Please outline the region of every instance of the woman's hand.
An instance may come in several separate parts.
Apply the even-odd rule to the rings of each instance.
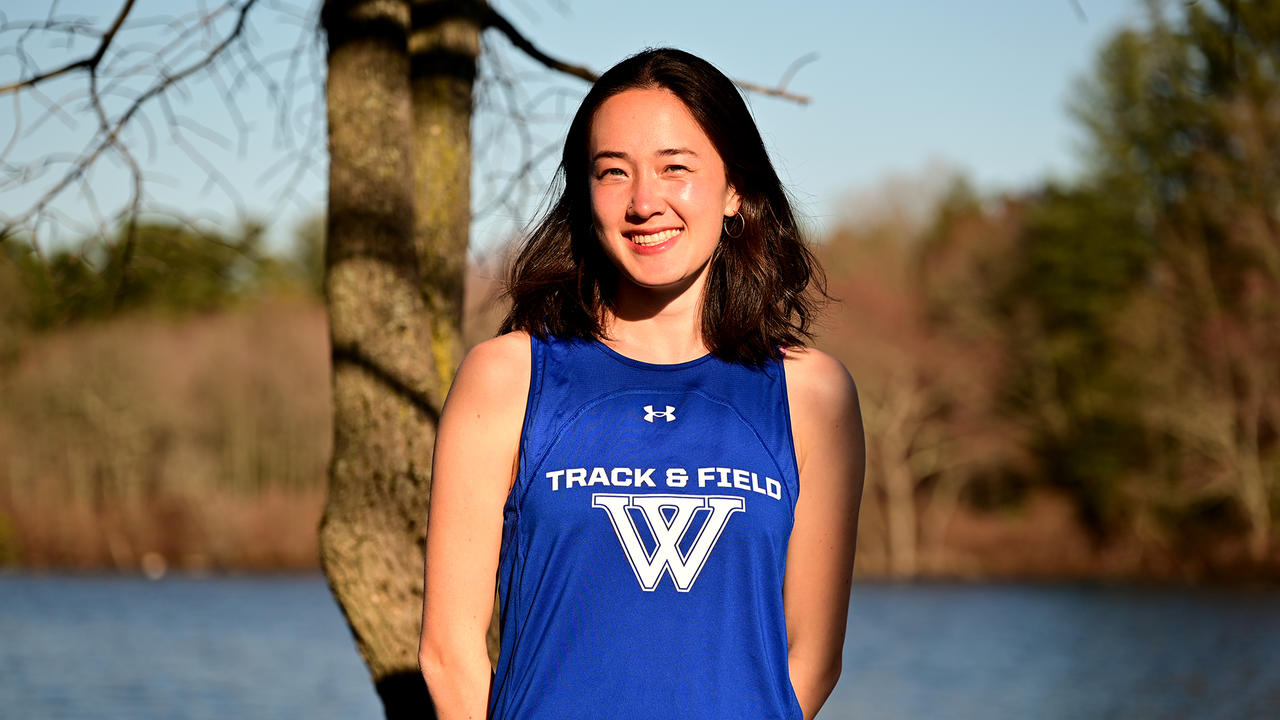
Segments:
[[[505,500],[513,483],[530,377],[530,339],[525,333],[511,333],[475,346],[460,366],[444,406],[436,438],[426,550],[424,606],[419,663],[440,720],[480,720],[486,717],[492,673],[484,637],[492,615]]]
[[[864,476],[865,444],[856,388],[846,368],[835,358],[813,349],[788,350],[785,357],[788,396],[799,471],[799,493],[788,551],[784,593],[791,680],[806,719],[813,719],[839,679],[847,618],[859,510]]]

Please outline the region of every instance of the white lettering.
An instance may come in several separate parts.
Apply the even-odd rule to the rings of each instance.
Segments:
[[[782,486],[778,480],[739,468],[711,467],[696,468],[696,474],[682,467],[667,468],[663,474],[663,483],[670,488],[689,488],[692,480],[696,479],[698,488],[706,488],[710,486],[748,491],[778,499],[782,498]],[[653,468],[605,467],[571,468],[545,472],[545,477],[550,483],[552,492],[577,487],[611,486],[615,487],[656,488],[654,477],[657,470]]]
[[[781,490],[779,481],[766,476],[766,494],[770,497],[777,499],[780,499],[781,495]]]

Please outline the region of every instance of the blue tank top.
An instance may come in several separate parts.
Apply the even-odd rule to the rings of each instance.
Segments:
[[[786,554],[799,487],[782,362],[752,368],[708,356],[682,364],[656,365],[632,360],[595,341],[533,338],[530,388],[515,483],[505,505],[499,569],[502,640],[490,705],[493,720],[659,720],[796,719],[802,716],[789,676],[783,593]]]

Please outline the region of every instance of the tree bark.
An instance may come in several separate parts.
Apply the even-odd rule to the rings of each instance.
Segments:
[[[430,349],[440,387],[447,391],[464,350],[462,337],[463,303],[470,221],[471,117],[474,104],[473,92],[480,49],[480,13],[475,10],[485,0],[413,0],[412,28],[410,38],[415,204],[415,245],[422,292],[433,320]],[[498,607],[495,599],[494,616],[487,637],[491,661],[496,665],[499,643]]]
[[[327,91],[330,165],[326,282],[333,364],[334,440],[329,496],[320,530],[321,564],[372,676],[388,718],[434,716],[417,662],[422,596],[422,569],[433,443],[443,397],[457,357],[468,204],[470,81],[474,74],[474,52],[454,57],[470,57],[470,73],[461,60],[443,85],[443,100],[414,92],[419,86],[436,87],[418,71],[419,48],[431,45],[412,30],[416,10],[410,0],[327,0],[321,18],[329,43]],[[437,102],[447,106],[438,120],[422,126],[415,104],[429,109]],[[451,81],[464,77],[465,91]],[[437,142],[423,144],[423,133]]]
[[[437,0],[414,0],[410,39],[415,204],[415,244],[422,290],[432,316],[438,320],[433,326],[432,354],[441,387],[448,388],[461,355],[462,306],[470,219],[471,119],[480,30],[471,13],[460,12],[456,2]]]

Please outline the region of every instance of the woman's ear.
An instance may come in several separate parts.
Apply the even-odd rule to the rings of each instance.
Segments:
[[[734,187],[731,184],[728,188],[728,195],[723,214],[726,217],[730,217],[738,213],[741,203],[741,199]]]

